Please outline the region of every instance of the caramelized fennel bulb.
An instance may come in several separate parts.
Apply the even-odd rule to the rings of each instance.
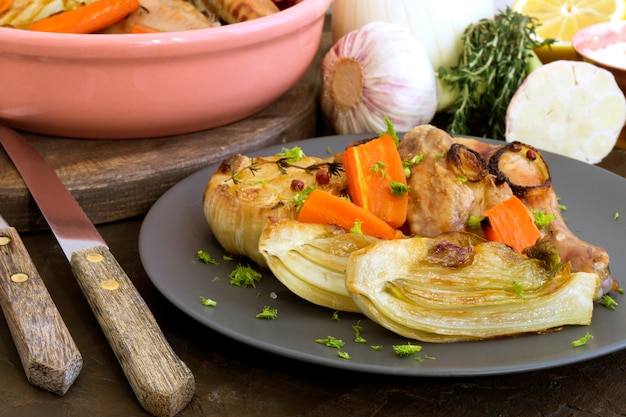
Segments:
[[[263,268],[267,266],[264,258],[258,251],[259,237],[269,218],[297,218],[296,207],[292,201],[299,192],[291,185],[296,181],[302,191],[312,186],[337,194],[341,193],[346,187],[345,176],[340,172],[331,176],[325,175],[324,170],[328,170],[328,164],[333,160],[305,156],[297,161],[290,161],[281,156],[256,157],[252,158],[241,155],[236,155],[222,162],[210,179],[203,194],[203,207],[205,218],[214,236],[226,251],[233,255],[246,256]]]
[[[522,257],[505,245],[495,242],[473,242],[464,233],[453,233],[434,238],[414,238],[376,243],[352,253],[346,267],[346,286],[355,303],[365,315],[382,326],[404,337],[436,343],[477,340],[531,332],[540,332],[568,325],[587,325],[591,322],[594,292],[599,284],[597,274],[583,272],[571,273],[567,264],[558,273],[551,273],[539,260]]]
[[[358,234],[350,233],[339,227],[328,225],[303,223],[293,220],[276,220],[270,219],[259,240],[259,251],[264,257],[270,270],[287,288],[300,297],[315,304],[336,310],[354,312],[360,311],[347,291],[345,285],[345,270],[350,254],[354,251],[365,247],[380,240],[374,237]]]

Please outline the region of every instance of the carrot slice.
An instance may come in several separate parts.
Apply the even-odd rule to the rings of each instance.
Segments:
[[[398,152],[396,144],[392,136],[386,133],[363,144],[346,149],[343,154],[343,163],[348,183],[350,197],[355,204],[383,219],[394,228],[400,227],[406,221],[408,202],[408,194],[405,190],[399,190],[398,186],[406,187],[407,182],[401,158]]]
[[[398,230],[393,228],[383,220],[348,200],[334,195],[323,190],[314,189],[307,197],[298,214],[298,221],[306,223],[329,224],[333,224],[349,230],[359,222],[362,233],[368,235],[384,239],[393,239],[402,238],[403,234]]]
[[[160,32],[159,30],[150,26],[144,24],[138,23],[137,23],[133,25],[131,29],[131,33],[155,33]]]
[[[533,217],[521,200],[515,196],[511,197],[497,204],[486,211],[485,215],[489,220],[483,224],[483,230],[487,239],[504,243],[508,245],[521,254],[524,249],[534,245],[538,239],[542,236],[540,231],[536,225]]]
[[[5,12],[12,8],[13,4],[13,0],[0,0],[0,14]]]
[[[82,6],[76,9],[56,14],[33,23],[28,26],[28,30],[48,32],[85,34],[91,33],[104,28],[122,19],[139,8],[140,6],[139,0],[99,0],[99,1]]]

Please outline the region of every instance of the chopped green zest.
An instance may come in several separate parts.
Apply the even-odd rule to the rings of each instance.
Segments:
[[[326,149],[326,154],[330,155],[332,154],[332,150],[330,146],[327,146]]]
[[[349,229],[350,233],[359,234],[363,234],[361,226],[362,226],[362,222],[360,219],[356,219],[352,227]]]
[[[460,183],[466,183],[468,181],[467,177],[463,176],[458,176],[460,177],[456,177],[456,181]]]
[[[620,216],[619,212],[616,212],[614,215],[614,220],[618,220]]]
[[[392,347],[395,353],[399,356],[407,356],[420,352],[422,348],[420,345],[413,345],[409,343],[408,343],[404,345],[393,345]]]
[[[370,345],[370,348],[376,351],[380,351],[382,348],[382,346],[380,345]]]
[[[217,261],[210,256],[209,254],[202,250],[198,250],[197,253],[197,259],[201,261],[206,264],[217,264]]]
[[[342,347],[343,347],[344,343],[341,339],[338,339],[332,336],[327,336],[326,338],[322,339],[315,339],[316,343],[324,344],[325,346],[338,349]]]
[[[558,207],[560,211],[567,211],[567,209],[568,209],[566,205],[560,204],[558,204]]]
[[[397,197],[402,197],[409,191],[410,187],[411,186],[409,186],[397,181],[390,181],[390,189],[392,194]]]
[[[469,229],[480,229],[481,227],[481,218],[478,216],[469,215],[467,225]]]
[[[618,303],[611,297],[608,294],[604,294],[606,295],[603,295],[599,303],[603,306],[611,310],[615,310],[618,305]]]
[[[250,187],[251,186],[255,186],[257,185],[261,186],[265,184],[267,182],[264,180],[259,180],[257,181],[253,181],[249,182]]]
[[[260,281],[262,277],[262,274],[256,271],[248,265],[245,266],[241,264],[238,265],[229,275],[231,285],[243,287],[247,287],[249,286],[256,287],[256,283]]]
[[[572,343],[571,343],[573,347],[579,347],[584,345],[591,339],[593,339],[593,337],[590,333],[586,332],[585,336],[584,336],[579,339],[572,341]]]
[[[299,211],[304,203],[309,194],[315,189],[315,187],[309,186],[303,190],[297,192],[295,196],[290,200],[290,203],[296,206],[296,210]]]
[[[395,130],[395,128],[392,123],[390,119],[386,116],[384,116],[384,120],[387,128],[386,132],[379,132],[379,135],[385,134],[389,134],[393,139],[396,146],[396,148],[399,144],[399,139]]]
[[[273,320],[277,318],[278,316],[278,311],[277,309],[273,309],[268,306],[264,306],[262,311],[255,316],[256,318],[269,320]]]
[[[213,279],[214,282],[216,282],[220,280],[220,277],[219,276],[215,276]]]
[[[621,294],[624,294],[625,291],[624,288],[620,288],[622,287],[618,288],[617,292]]]
[[[232,261],[234,258],[231,256],[227,255],[223,255],[222,258],[225,261]]]
[[[384,163],[385,162],[379,161],[371,167],[370,170],[375,173],[380,173],[384,179],[385,178],[386,178],[390,175],[384,169],[388,166]]]
[[[522,285],[515,281],[513,281],[513,285],[514,291],[518,296],[518,297],[523,298],[523,289]]]
[[[350,355],[346,352],[342,351],[338,351],[337,354],[340,358],[347,360],[349,360],[351,359]]]
[[[356,324],[352,325],[355,335],[355,337],[354,341],[357,343],[366,343],[366,339],[364,339],[361,335],[361,333],[363,329],[363,327],[359,325],[360,321]]]
[[[306,156],[300,147],[296,146],[290,149],[283,147],[281,152],[280,152],[275,155],[284,159],[288,162],[292,163],[293,162],[298,162]]]
[[[333,321],[340,321],[339,314],[339,312],[338,311],[334,311],[332,314],[331,319]]]
[[[543,228],[556,219],[556,215],[552,213],[549,214],[543,211],[537,210],[533,210],[532,213],[533,213],[534,221],[538,228]]]
[[[407,178],[410,177],[411,173],[410,171],[411,167],[418,164],[422,161],[424,157],[423,153],[421,153],[414,156],[409,160],[403,160],[402,163],[404,170],[405,175]]]
[[[211,307],[215,307],[217,303],[213,300],[212,299],[208,299],[200,295],[201,303],[204,306]]]

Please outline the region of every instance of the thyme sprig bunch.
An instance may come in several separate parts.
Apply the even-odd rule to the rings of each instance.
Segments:
[[[514,11],[509,6],[493,19],[483,19],[467,27],[462,37],[463,48],[457,66],[448,69],[441,67],[438,71],[438,75],[442,82],[459,90],[459,95],[449,110],[453,117],[447,129],[451,134],[473,134],[496,139],[504,139],[506,112],[511,98],[529,73],[529,62],[536,58],[532,48],[554,43],[553,38],[537,42],[535,34],[537,24],[536,19]]]

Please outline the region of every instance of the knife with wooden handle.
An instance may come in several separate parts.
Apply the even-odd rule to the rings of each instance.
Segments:
[[[0,125],[0,142],[23,178],[34,199],[69,261],[77,281],[104,333],[137,398],[146,411],[156,416],[174,416],[190,402],[195,390],[195,380],[190,370],[171,348],[148,307],[132,282],[113,256],[100,234],[54,171],[32,145],[22,136],[12,129]]]
[[[0,215],[0,303],[28,380],[31,384],[59,395],[64,395],[74,382],[82,368],[83,362],[82,357],[58,310],[15,228],[11,227]]]

